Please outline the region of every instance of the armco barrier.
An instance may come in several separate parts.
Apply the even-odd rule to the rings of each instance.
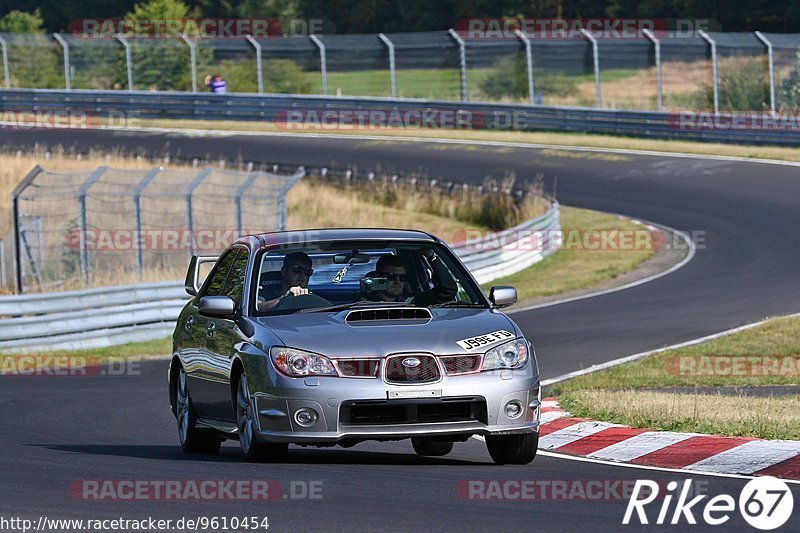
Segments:
[[[59,349],[78,349],[127,343],[165,337],[171,333],[177,316],[189,297],[184,291],[183,282],[175,281],[146,284],[99,288],[85,290],[0,297],[0,325],[0,352],[16,352]],[[549,242],[560,228],[559,205],[555,202],[544,215],[505,231],[454,245],[454,250],[481,284],[521,270],[540,260],[559,247],[560,242]],[[529,246],[533,232],[539,232],[545,239],[538,241],[539,246]]]
[[[800,145],[800,126],[766,129],[748,129],[715,127],[681,128],[677,114],[655,112],[569,107],[554,107],[508,104],[475,103],[393,98],[370,98],[287,95],[227,94],[164,92],[9,89],[0,92],[0,114],[9,111],[84,111],[100,117],[114,116],[117,123],[131,124],[130,118],[188,119],[274,122],[284,120],[288,111],[309,109],[343,111],[434,110],[470,114],[472,127],[479,129],[510,129],[524,131],[560,131],[620,135],[658,139],[755,144]],[[732,122],[727,114],[705,113],[705,122],[719,121],[724,125]]]

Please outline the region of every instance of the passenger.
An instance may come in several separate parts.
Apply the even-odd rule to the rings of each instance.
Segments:
[[[266,289],[266,296],[263,298],[259,295],[258,308],[261,311],[268,311],[273,309],[281,300],[310,293],[307,287],[310,278],[313,273],[311,258],[305,252],[293,252],[285,256],[281,270],[282,281],[280,287],[273,288],[268,285]]]
[[[387,279],[388,285],[386,291],[378,291],[373,293],[378,301],[397,302],[404,301],[420,306],[424,306],[451,301],[457,296],[458,286],[456,281],[449,270],[432,250],[425,247],[418,252],[426,259],[432,270],[432,280],[435,286],[431,289],[414,295],[408,298],[404,298],[407,278],[405,263],[398,255],[387,255],[381,256],[376,265],[375,276]]]

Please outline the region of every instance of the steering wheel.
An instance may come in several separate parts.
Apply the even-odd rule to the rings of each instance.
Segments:
[[[275,311],[291,311],[309,308],[332,306],[331,302],[313,293],[312,293],[289,297],[284,297],[279,300],[273,309]]]

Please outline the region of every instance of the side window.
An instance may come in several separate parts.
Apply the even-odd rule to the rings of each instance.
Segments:
[[[237,306],[241,303],[248,261],[248,251],[243,249],[234,261],[227,283],[223,292],[224,295],[228,296],[236,302]]]
[[[229,251],[218,261],[206,287],[206,290],[203,296],[215,296],[222,295],[225,284],[228,274],[236,256],[239,251],[238,248]]]

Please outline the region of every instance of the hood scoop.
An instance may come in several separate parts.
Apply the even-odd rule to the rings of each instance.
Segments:
[[[432,314],[427,308],[409,307],[404,308],[378,308],[372,309],[356,310],[349,312],[345,319],[348,324],[381,321],[428,321],[432,319]]]

